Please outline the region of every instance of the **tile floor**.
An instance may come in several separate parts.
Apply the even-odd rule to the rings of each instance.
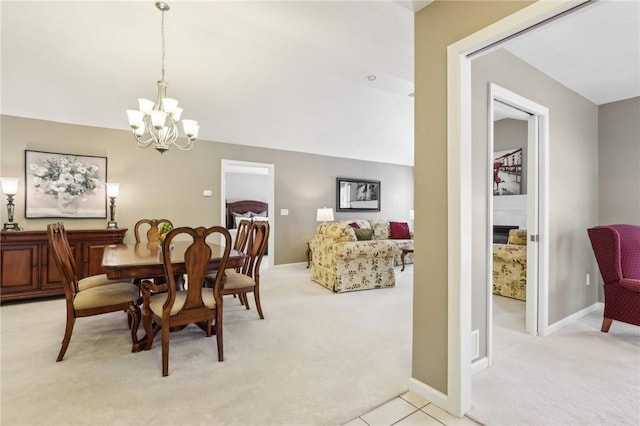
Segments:
[[[479,424],[467,417],[458,418],[452,415],[419,396],[409,391],[402,395],[345,424],[344,426],[443,426],[476,426]]]

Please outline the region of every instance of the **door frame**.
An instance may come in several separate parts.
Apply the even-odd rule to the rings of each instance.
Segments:
[[[471,255],[472,205],[471,182],[471,55],[483,49],[487,49],[504,39],[517,36],[521,32],[589,1],[585,0],[561,0],[557,1],[538,1],[491,25],[447,47],[447,207],[448,211],[447,284],[448,288],[447,321],[447,395],[434,394],[444,409],[458,416],[464,415],[471,407]]]
[[[270,259],[269,264],[271,266],[275,265],[275,205],[274,201],[275,197],[275,164],[263,163],[225,159],[221,159],[221,214],[222,222],[226,221],[226,174],[231,166],[235,166],[264,168],[268,168],[269,192],[267,195],[267,199],[269,215],[269,222],[270,230],[268,240],[268,251]]]
[[[548,252],[549,183],[547,178],[549,167],[549,109],[494,83],[489,83],[488,126],[488,160],[490,165],[493,160],[494,144],[494,102],[498,101],[529,114],[527,121],[527,235],[529,239],[527,243],[526,314],[526,329],[528,334],[536,336],[543,333],[548,327],[548,289],[549,265]],[[488,365],[493,365],[493,353],[492,349],[493,335],[493,279],[492,272],[493,260],[491,255],[493,247],[491,236],[493,221],[493,176],[490,169],[487,178],[487,254],[487,304],[486,308],[487,318],[486,342]],[[538,236],[534,242],[533,236]]]

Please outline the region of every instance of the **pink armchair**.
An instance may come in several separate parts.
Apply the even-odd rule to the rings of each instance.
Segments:
[[[599,268],[604,282],[604,293],[605,297],[604,316],[601,331],[607,333],[613,320],[620,321],[640,326],[640,226],[634,225],[610,225],[606,226],[599,226],[588,229],[588,233]]]

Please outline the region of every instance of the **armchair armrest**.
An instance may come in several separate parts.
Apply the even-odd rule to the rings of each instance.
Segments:
[[[624,278],[619,281],[620,285],[626,289],[638,293],[640,293],[640,280],[627,278]]]

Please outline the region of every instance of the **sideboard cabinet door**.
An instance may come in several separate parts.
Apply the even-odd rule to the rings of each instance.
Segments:
[[[2,231],[0,243],[0,266],[2,267],[0,275],[0,302],[60,295],[64,294],[63,284],[52,253],[48,246],[47,231]],[[103,250],[107,244],[122,244],[127,229],[99,229],[97,230],[67,230],[67,236],[78,268],[79,278],[104,273],[101,267]]]
[[[36,291],[39,287],[39,252],[40,244],[2,244],[0,253],[1,279],[2,280],[1,291],[2,297],[14,295],[23,292]]]

